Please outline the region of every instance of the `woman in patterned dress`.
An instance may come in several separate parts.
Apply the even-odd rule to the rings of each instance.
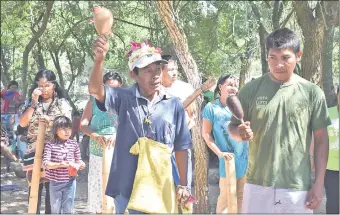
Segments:
[[[66,97],[62,89],[57,82],[55,74],[49,70],[40,70],[35,77],[34,82],[29,94],[31,97],[26,101],[19,119],[21,128],[28,126],[27,141],[27,146],[24,158],[24,163],[23,170],[28,172],[26,173],[29,186],[31,182],[34,158],[35,154],[35,144],[37,140],[38,126],[40,120],[46,123],[45,143],[46,143],[53,139],[52,128],[52,124],[55,117],[60,116],[65,116],[71,118],[72,109],[66,98]],[[45,186],[46,193],[45,198],[45,214],[50,214],[51,212],[49,189],[49,183],[46,178],[42,177],[40,181],[38,196],[37,214],[40,214],[41,198],[43,187]],[[30,191],[30,185],[29,187],[29,193]]]
[[[101,145],[109,143],[112,146],[108,148],[108,152],[109,160],[112,159],[113,153],[114,148],[113,147],[115,140],[115,136],[117,125],[117,119],[116,115],[107,112],[103,112],[97,107],[95,99],[91,96],[84,110],[83,116],[81,120],[81,125],[80,130],[90,137],[90,156],[89,161],[88,184],[88,213],[101,213],[102,207],[102,190],[103,192],[102,183],[102,147]],[[122,84],[122,79],[118,73],[108,72],[103,77],[103,83],[111,87],[120,87]],[[108,202],[109,208],[113,211],[114,206],[114,202],[113,198],[107,197],[109,198]],[[107,140],[103,142],[103,136]]]

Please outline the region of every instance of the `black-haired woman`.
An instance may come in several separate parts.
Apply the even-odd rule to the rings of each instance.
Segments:
[[[53,135],[51,129],[54,118],[58,116],[66,116],[71,119],[72,109],[68,102],[62,89],[57,82],[55,74],[49,70],[40,70],[35,77],[34,82],[29,94],[31,96],[25,103],[20,119],[20,126],[24,127],[28,126],[27,141],[28,141],[24,161],[24,165],[23,169],[27,172],[27,178],[29,185],[31,182],[35,150],[35,143],[37,139],[39,120],[46,122],[45,143],[53,139]],[[45,204],[45,214],[51,213],[50,197],[49,192],[49,183],[46,178],[42,177],[40,181],[38,199],[37,213],[40,214],[41,197],[44,184],[46,189]]]
[[[226,104],[227,97],[238,93],[237,82],[233,76],[229,75],[224,75],[219,78],[214,94],[215,102],[209,102],[204,108],[202,112],[203,123],[202,128],[202,136],[208,146],[219,158],[219,168],[220,178],[219,183],[220,193],[217,202],[216,213],[228,213],[227,197],[228,199],[227,191],[228,187],[226,181],[228,176],[226,174],[224,158],[229,159],[234,156],[237,182],[237,195],[238,213],[241,213],[242,205],[244,183],[246,178],[245,175],[247,169],[248,159],[248,142],[235,142],[230,136],[227,130],[227,126],[230,122],[232,114]]]
[[[90,137],[89,156],[89,164],[88,187],[88,212],[93,213],[102,213],[102,193],[103,189],[102,176],[102,145],[104,144],[103,137],[106,139],[112,144],[115,142],[115,137],[117,125],[117,116],[109,113],[101,111],[97,106],[94,97],[91,97],[86,106],[81,120],[81,125],[80,129],[87,135]],[[122,80],[118,73],[108,72],[103,77],[103,83],[111,87],[120,87],[122,83]],[[113,213],[114,203],[112,198],[108,198],[108,207]],[[112,147],[107,148],[107,154],[111,156],[108,160],[112,159],[114,148]]]

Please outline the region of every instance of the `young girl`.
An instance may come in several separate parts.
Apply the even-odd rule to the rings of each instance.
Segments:
[[[70,139],[72,132],[72,123],[70,119],[64,116],[60,116],[55,118],[52,129],[54,135],[54,139],[45,145],[43,163],[46,169],[46,178],[50,180],[50,198],[52,214],[56,213],[57,214],[62,213],[66,214],[73,213],[75,195],[76,191],[76,177],[72,173],[74,169],[79,170],[85,168],[85,163],[81,159],[80,150],[76,141]]]

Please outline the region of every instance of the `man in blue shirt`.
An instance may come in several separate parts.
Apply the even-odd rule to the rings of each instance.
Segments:
[[[128,54],[130,75],[136,82],[132,87],[124,89],[122,88],[112,88],[102,85],[102,73],[105,56],[109,48],[108,38],[100,35],[94,44],[94,50],[95,56],[93,70],[90,77],[89,84],[89,93],[96,98],[97,105],[101,110],[105,110],[117,114],[118,118],[118,124],[115,149],[111,166],[108,184],[106,191],[106,195],[115,198],[116,213],[124,213],[131,195],[137,166],[138,157],[129,153],[130,148],[139,138],[144,136],[148,138],[167,145],[175,151],[175,158],[172,159],[173,165],[178,168],[180,183],[176,190],[176,196],[178,197],[190,195],[187,185],[188,157],[188,151],[192,146],[190,135],[186,122],[185,113],[183,105],[177,97],[172,97],[163,90],[161,83],[162,76],[161,63],[166,63],[161,57],[161,50],[157,48],[152,47],[147,43],[131,43],[131,49]],[[135,213],[136,211],[129,210],[129,213]]]

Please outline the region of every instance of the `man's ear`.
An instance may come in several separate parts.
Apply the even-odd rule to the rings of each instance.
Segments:
[[[132,71],[130,71],[130,77],[136,81],[137,81],[136,78],[137,80],[137,75]]]
[[[301,50],[296,54],[297,58],[297,61],[300,61],[303,53]]]

